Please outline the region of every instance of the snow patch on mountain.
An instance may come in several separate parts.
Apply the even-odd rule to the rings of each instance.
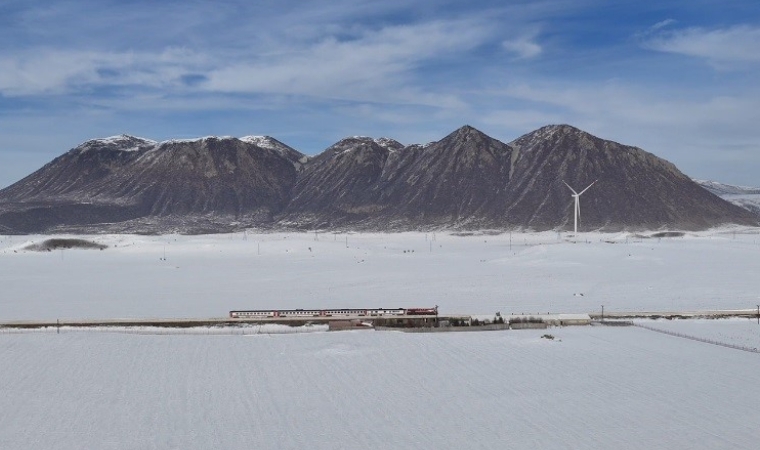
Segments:
[[[365,148],[373,145],[373,144],[382,148],[390,153],[403,149],[404,145],[394,139],[385,137],[378,138],[374,138],[366,136],[351,136],[340,140],[327,149],[334,154],[343,154],[352,152],[360,148]]]
[[[77,147],[79,149],[83,152],[100,149],[118,150],[127,152],[140,150],[145,148],[154,146],[158,144],[157,142],[152,140],[123,134],[113,136],[88,140]]]
[[[278,145],[278,142],[272,138],[268,136],[248,135],[250,136],[244,136],[238,139],[244,142],[252,144],[262,148],[272,149],[277,150],[281,149],[282,145]]]
[[[219,136],[209,135],[211,136],[197,137],[199,138],[177,139],[173,139],[161,142],[161,144],[174,143],[189,143],[200,142],[208,140],[220,140],[235,139],[235,137],[229,136]]]
[[[258,147],[276,151],[284,156],[288,156],[294,152],[300,152],[269,136],[264,136],[250,135],[239,138],[240,141],[258,146]]]
[[[384,148],[390,151],[390,152],[394,152],[404,148],[404,145],[394,139],[385,137],[380,137],[382,138],[373,139],[374,142]]]

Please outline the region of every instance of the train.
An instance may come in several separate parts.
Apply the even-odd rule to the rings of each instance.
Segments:
[[[437,306],[432,308],[400,308],[388,309],[384,308],[366,309],[351,308],[339,309],[299,309],[277,310],[238,310],[229,312],[230,318],[242,318],[246,319],[255,318],[273,318],[296,317],[342,317],[340,316],[376,317],[432,316],[437,315],[438,311]]]

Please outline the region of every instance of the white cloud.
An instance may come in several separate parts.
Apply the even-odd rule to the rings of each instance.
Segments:
[[[485,24],[463,20],[459,21],[440,21],[401,26],[389,26],[378,30],[362,29],[354,39],[342,40],[328,37],[315,44],[305,46],[280,48],[278,52],[215,70],[209,74],[209,81],[204,87],[211,91],[230,92],[289,94],[360,100],[384,101],[452,105],[458,101],[450,95],[425,95],[417,83],[409,83],[415,69],[433,60],[450,58],[460,53],[477,47],[488,35]]]
[[[122,52],[89,50],[29,49],[13,54],[0,54],[0,94],[7,96],[66,94],[81,94],[99,88],[130,86],[136,95],[147,89],[161,89],[166,96],[189,91],[196,93],[290,95],[346,100],[420,104],[444,107],[458,107],[463,104],[453,93],[439,94],[430,88],[417,70],[429,62],[440,60],[454,61],[456,57],[477,47],[488,39],[492,31],[488,21],[481,18],[456,19],[372,28],[365,26],[352,26],[349,34],[336,32],[325,34],[318,40],[293,40],[267,36],[248,47],[227,47],[216,53],[170,47],[164,49]]]
[[[539,44],[535,42],[538,32],[534,32],[511,40],[502,41],[502,47],[509,52],[515,54],[518,59],[528,59],[533,58],[541,54],[543,50]]]
[[[659,30],[677,22],[673,19],[666,19],[655,24],[651,27],[650,28],[650,32],[653,31]]]
[[[680,54],[707,59],[714,64],[731,63],[756,63],[760,61],[760,27],[744,25],[738,25],[729,28],[715,29],[710,30],[696,27],[657,33],[647,38],[644,42],[645,47],[657,51]]]
[[[138,85],[145,87],[165,87],[179,83],[183,75],[195,73],[195,69],[204,64],[204,57],[180,48],[168,48],[156,53],[145,52],[104,52],[81,50],[63,50],[41,49],[20,54],[0,56],[0,93],[7,96],[17,96],[47,94],[61,94],[105,86]]]

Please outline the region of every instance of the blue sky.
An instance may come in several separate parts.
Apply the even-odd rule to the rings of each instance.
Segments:
[[[226,2],[199,1],[83,0],[62,1],[4,0],[0,4],[0,187],[9,185],[87,139],[125,133],[157,140],[214,135],[268,134],[307,154],[316,154],[338,140],[349,135],[388,136],[407,144],[434,141],[467,123],[506,143],[546,124],[569,123],[600,137],[643,148],[676,164],[688,176],[760,187],[760,3],[755,0],[633,2],[608,0],[540,1],[363,1],[359,0]]]

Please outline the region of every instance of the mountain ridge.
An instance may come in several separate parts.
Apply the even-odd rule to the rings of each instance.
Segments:
[[[717,197],[680,172],[675,165],[639,148],[601,139],[568,124],[544,126],[505,144],[466,124],[436,142],[404,145],[393,139],[355,136],[342,139],[315,156],[308,156],[270,136],[216,137],[157,141],[126,135],[87,140],[16,183],[0,191],[0,228],[24,232],[218,232],[250,227],[265,229],[348,229],[386,231],[433,229],[566,229],[572,225],[571,193],[562,181],[577,189],[599,180],[582,198],[581,229],[611,230],[676,228],[699,229],[730,223],[757,225],[757,216]]]

